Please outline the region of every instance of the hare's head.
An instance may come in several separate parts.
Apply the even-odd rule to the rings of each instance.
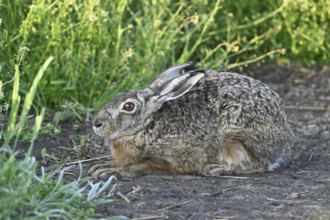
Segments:
[[[159,110],[164,103],[177,98],[183,95],[193,87],[205,74],[203,70],[197,70],[192,62],[172,67],[153,79],[145,89],[141,90],[122,93],[117,94],[108,104],[104,109],[99,112],[93,123],[95,133],[111,140],[115,140],[123,136],[129,135],[133,135],[144,128],[150,121],[151,115]]]

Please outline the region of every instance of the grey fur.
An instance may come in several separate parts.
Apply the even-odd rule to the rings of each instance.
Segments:
[[[233,73],[198,70],[191,62],[172,67],[153,79],[145,89],[117,94],[114,98],[97,116],[94,121],[94,129],[97,134],[106,138],[116,161],[104,167],[98,165],[92,168],[94,175],[105,177],[114,173],[124,176],[134,176],[157,172],[165,172],[214,176],[233,173],[238,174],[261,172],[276,169],[282,163],[288,161],[287,142],[289,130],[281,99],[278,94],[262,83],[252,78]],[[134,103],[135,109],[131,112],[124,110],[123,105],[127,102]]]

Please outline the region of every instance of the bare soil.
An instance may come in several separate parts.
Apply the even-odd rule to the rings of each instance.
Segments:
[[[267,64],[262,66],[254,65],[245,69],[244,73],[265,83],[280,94],[284,101],[289,122],[296,136],[300,139],[299,146],[301,150],[301,156],[293,161],[288,166],[274,172],[240,176],[206,177],[186,175],[149,175],[127,181],[119,180],[114,182],[104,196],[115,199],[115,201],[105,206],[97,208],[98,213],[105,217],[121,215],[138,219],[330,219],[330,64],[316,64],[311,67],[294,66],[290,65],[280,66]],[[79,126],[78,130],[73,131],[73,120],[61,123],[61,135],[40,135],[34,146],[33,153],[40,165],[51,171],[57,169],[61,163],[66,162],[66,166],[75,161],[107,156],[109,155],[109,150],[103,147],[103,140],[96,137],[93,133],[90,120]],[[88,176],[87,170],[97,162],[105,162],[111,158],[105,158],[83,163],[83,175]],[[80,170],[76,164],[65,177],[67,181],[77,178]],[[18,155],[23,156],[28,144],[20,143],[22,154]],[[47,149],[46,161],[42,158],[40,153],[43,148]],[[79,147],[82,138],[86,138]],[[98,179],[90,179],[95,183]]]

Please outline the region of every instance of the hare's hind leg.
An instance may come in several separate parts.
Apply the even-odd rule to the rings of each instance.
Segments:
[[[267,171],[263,163],[262,163],[249,152],[246,148],[244,144],[237,140],[229,140],[224,146],[220,148],[216,159],[218,163],[210,163],[205,165],[202,170],[202,175],[211,176],[218,176],[232,174],[246,174]]]

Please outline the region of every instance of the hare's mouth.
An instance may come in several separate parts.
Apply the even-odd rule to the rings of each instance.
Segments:
[[[99,128],[95,126],[93,126],[93,129],[95,133],[99,136],[102,136],[99,131],[100,128]]]
[[[110,140],[112,140],[116,138],[117,138],[118,134],[117,133],[119,132],[114,132],[112,128],[111,130],[111,127],[106,124],[102,125],[104,126],[98,126],[100,127],[94,126],[93,125],[93,129],[96,134],[97,135],[101,137],[106,138]]]
[[[104,128],[104,124],[103,126],[100,126],[96,127],[98,126],[93,126],[93,129],[95,133],[99,136],[103,137],[107,136],[107,133],[104,131],[107,129]]]

